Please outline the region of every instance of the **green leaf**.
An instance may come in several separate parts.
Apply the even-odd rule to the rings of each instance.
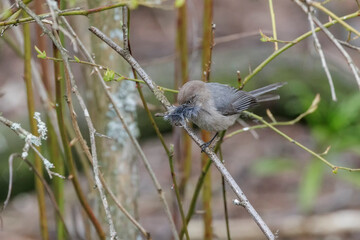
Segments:
[[[41,51],[37,46],[34,46],[35,49],[38,54],[37,57],[42,59],[46,59],[47,56],[45,50],[42,52]]]
[[[315,200],[320,190],[322,183],[324,172],[324,164],[320,161],[316,159],[314,159],[308,166],[300,183],[299,190],[298,194],[299,194],[298,198],[300,206],[303,210],[307,212],[311,210],[315,202]]]
[[[114,80],[115,74],[115,72],[111,70],[108,69],[105,73],[104,77],[104,81],[106,81],[106,82]]]
[[[75,61],[78,63],[80,62],[80,59],[78,57],[74,56]]]
[[[183,6],[185,4],[185,0],[176,0],[175,3],[175,7],[179,8]]]
[[[269,41],[269,37],[267,37],[260,29],[259,32],[261,36],[260,41],[264,42],[268,42]]]

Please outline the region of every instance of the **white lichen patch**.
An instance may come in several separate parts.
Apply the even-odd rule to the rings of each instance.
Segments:
[[[41,138],[35,136],[31,134],[28,134],[25,139],[25,141],[35,145],[36,146],[40,146],[41,144]]]
[[[54,168],[54,164],[49,161],[48,159],[44,158],[43,157],[43,162],[45,166],[46,169]]]
[[[35,112],[34,115],[34,119],[37,121],[38,133],[41,139],[46,140],[47,138],[47,131],[48,131],[46,126],[44,122],[42,121],[40,117],[40,113],[39,112]]]
[[[22,126],[18,123],[14,123],[11,125],[11,129],[16,131],[17,130]]]
[[[116,106],[120,111],[132,135],[135,137],[139,136],[139,131],[136,120],[136,108],[137,102],[136,85],[134,82],[126,81],[122,81],[121,85],[113,95]],[[106,135],[116,140],[116,142],[122,146],[129,140],[129,137],[117,115],[112,105],[109,105],[109,110],[106,115],[111,119],[107,126],[107,130]],[[117,144],[111,147],[113,151],[117,148]]]

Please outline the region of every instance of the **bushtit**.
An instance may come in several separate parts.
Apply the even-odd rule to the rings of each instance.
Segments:
[[[194,80],[188,82],[182,86],[178,94],[178,99],[179,106],[167,113],[164,118],[175,125],[182,125],[189,120],[194,123],[200,128],[212,132],[216,132],[215,136],[208,142],[203,144],[201,147],[202,151],[211,144],[219,132],[225,130],[234,124],[239,117],[241,112],[261,102],[269,101],[279,99],[279,95],[268,94],[264,95],[281,87],[287,83],[276,83],[248,92],[236,89],[227,85],[216,83],[207,83],[198,80]]]

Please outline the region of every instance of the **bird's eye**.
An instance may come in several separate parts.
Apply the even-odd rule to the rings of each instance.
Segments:
[[[191,105],[189,104],[192,104],[194,102],[195,96],[193,96],[189,99],[184,103]]]

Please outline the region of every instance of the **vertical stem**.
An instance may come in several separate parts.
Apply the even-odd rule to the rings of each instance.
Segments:
[[[202,170],[195,187],[194,193],[193,193],[188,212],[186,218],[186,224],[188,224],[195,211],[196,203],[201,189],[203,185],[205,176],[206,176],[209,171],[212,162],[209,158],[207,162],[203,167]],[[215,148],[215,152],[217,152],[223,140],[226,131],[222,131],[219,135],[219,140],[216,145]],[[187,225],[183,225],[180,235],[180,239],[182,239],[184,232],[184,228]]]
[[[64,166],[62,157],[59,151],[59,142],[58,142],[54,127],[51,123],[50,119],[51,118],[47,117],[47,121],[49,140],[49,155],[53,162],[56,167],[56,172],[64,176]],[[64,214],[64,180],[60,178],[54,178],[52,182],[54,191],[55,200],[58,205],[58,209],[62,216]],[[47,61],[40,61],[40,65],[42,74],[42,80],[49,97],[49,99],[53,99],[51,84],[49,76],[49,70]],[[57,215],[55,216],[56,222],[57,240],[61,240],[65,239],[65,233],[64,224],[61,218]],[[41,49],[46,49],[47,47],[45,37],[42,37],[43,32],[40,26],[36,24],[35,26],[36,30],[37,40],[37,46]],[[37,15],[43,13],[43,6],[44,0],[40,0],[35,5]],[[53,63],[59,65],[62,63]],[[55,72],[55,74],[55,80],[57,77]],[[56,72],[59,73],[59,71]]]
[[[62,111],[63,105],[62,100],[63,96],[62,75],[61,77],[62,62],[54,62],[54,72],[56,91],[56,109],[59,126],[60,127],[61,122],[63,123]],[[53,183],[54,187],[54,192],[57,203],[58,203],[60,212],[63,213],[64,211],[64,200],[63,196],[64,192],[64,182],[60,179],[54,179]],[[64,170],[64,165],[63,160],[59,157],[55,157],[54,163],[57,168],[58,173],[63,175],[65,171]],[[57,227],[57,236],[59,240],[64,239],[63,225],[57,217],[56,221]],[[61,57],[59,51],[54,47],[54,57]],[[66,147],[63,140],[64,149],[68,147]],[[55,152],[52,153],[55,154]]]
[[[63,87],[64,83],[64,80],[59,73],[56,76],[61,76],[55,79],[56,97],[56,107],[57,115],[61,137],[63,143],[65,155],[65,160],[66,158],[68,168],[71,175],[71,180],[78,198],[83,208],[90,220],[93,224],[95,228],[100,239],[105,239],[106,237],[104,232],[100,224],[96,218],[83,193],[81,189],[77,174],[77,172],[69,144],[63,115],[64,109],[63,99],[64,95]],[[56,58],[60,58],[60,53],[58,49],[54,46],[54,55]],[[56,69],[56,65],[54,65],[56,71],[60,71],[59,67],[57,70]]]
[[[173,181],[176,196],[177,202],[178,200],[179,210],[180,212],[183,225],[186,223],[185,217],[181,201],[180,196],[179,188],[177,184],[176,179],[173,162],[173,149],[171,149],[169,155],[168,154],[169,158],[170,168]],[[188,240],[190,239],[187,227],[184,228],[186,239]]]
[[[276,26],[275,15],[273,7],[273,1],[271,0],[269,0],[269,5],[271,18],[273,33],[273,38],[275,41],[274,43],[275,51],[279,50],[278,49],[278,42],[276,42],[277,38],[277,33]]]
[[[213,42],[213,26],[212,22],[213,18],[213,5],[212,0],[204,0],[203,32],[202,47],[202,80],[206,82],[210,81],[211,63],[212,52]],[[212,209],[211,204],[212,196],[212,192],[211,171],[209,171],[207,175],[205,175],[203,186],[203,191],[202,198],[203,208],[205,212],[203,216],[204,226],[204,239],[213,239],[212,218]],[[210,133],[204,130],[201,131],[202,140],[205,142],[209,141],[210,137]],[[207,154],[201,154],[201,163],[203,168],[206,167],[208,160]]]
[[[27,95],[28,113],[30,123],[31,133],[36,136],[38,135],[37,130],[37,124],[34,118],[33,119],[35,109],[35,105],[32,86],[31,65],[31,43],[30,28],[29,24],[23,24],[24,46],[24,78],[26,86]],[[46,211],[45,198],[44,187],[41,182],[39,178],[35,176],[35,185],[37,194],[39,210],[40,220],[41,235],[43,240],[49,239],[48,228],[47,224]],[[42,172],[42,164],[41,160],[39,156],[35,154],[35,160],[34,164],[36,169],[42,177],[43,170]],[[37,149],[40,151],[40,148]]]
[[[187,5],[185,0],[183,5],[178,8],[177,19],[177,27],[176,48],[177,52],[176,65],[175,69],[177,69],[180,64],[180,74],[176,73],[175,79],[175,88],[177,89],[179,86],[178,75],[182,76],[181,77],[181,85],[182,85],[189,81],[188,60],[188,53],[187,30]],[[192,149],[191,138],[186,134],[184,130],[180,129],[175,129],[176,133],[180,136],[181,142],[180,146],[176,148],[179,149],[179,154],[176,155],[180,156],[179,161],[181,165],[180,169],[182,172],[180,181],[179,185],[179,189],[181,197],[184,198],[184,196],[186,185],[190,176],[192,163],[191,155]],[[175,142],[180,142],[179,140]]]
[[[229,221],[228,211],[227,204],[226,189],[225,180],[223,176],[222,177],[222,187],[223,203],[224,207],[225,221],[226,225],[227,239],[230,240],[231,240],[230,232]],[[221,146],[219,146],[219,157],[222,163],[224,164],[224,163]]]

